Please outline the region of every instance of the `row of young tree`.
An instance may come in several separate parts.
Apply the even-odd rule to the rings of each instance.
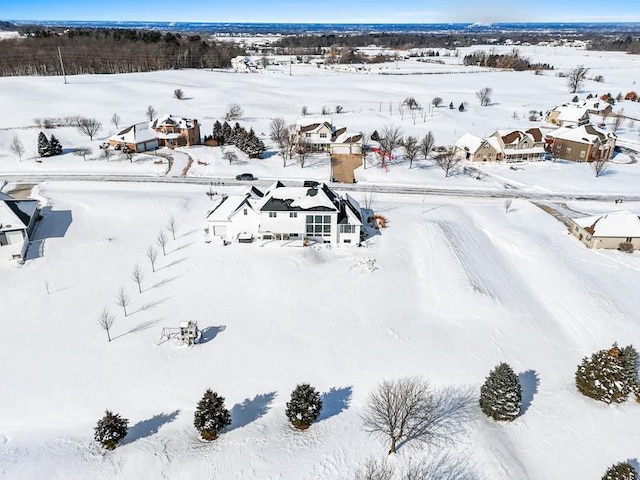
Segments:
[[[212,136],[205,136],[205,143],[213,142],[213,146],[234,145],[239,149],[247,154],[251,158],[262,158],[266,148],[264,144],[256,135],[252,127],[249,132],[237,122],[232,128],[228,121],[221,122],[216,120],[213,127]]]
[[[519,51],[515,48],[512,52],[505,54],[500,54],[492,52],[488,52],[481,50],[475,51],[467,55],[463,59],[463,64],[469,66],[478,66],[505,69],[518,71],[533,70],[552,70],[554,67],[546,63],[532,63],[528,58],[520,56]]]
[[[197,35],[184,37],[179,34],[119,29],[67,29],[63,31],[35,30],[26,38],[3,40],[3,54],[0,58],[0,76],[35,75],[62,75],[60,55],[58,49],[60,48],[65,73],[69,75],[103,73],[128,73],[170,69],[175,68],[222,68],[230,66],[230,60],[235,56],[244,54],[244,50],[231,43],[224,42],[218,43],[203,40]]]

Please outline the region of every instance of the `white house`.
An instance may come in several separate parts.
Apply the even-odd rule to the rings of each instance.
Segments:
[[[3,259],[24,259],[29,242],[39,215],[38,206],[38,201],[34,200],[15,200],[3,194],[0,198],[0,254]]]
[[[621,244],[631,244],[635,250],[640,248],[640,216],[627,210],[619,211],[573,219],[573,227],[570,232],[589,248],[594,248],[617,249],[621,248]]]
[[[362,134],[358,132],[349,132],[346,127],[342,127],[338,128],[333,125],[331,117],[301,117],[296,124],[296,134],[297,140],[310,146],[313,151],[325,151],[331,154],[361,154],[362,148]]]
[[[265,240],[296,240],[315,243],[325,243],[333,245],[346,244],[359,245],[362,224],[362,213],[358,202],[348,195],[341,197],[324,183],[308,182],[302,187],[287,187],[281,182],[276,182],[264,193],[254,187],[242,194],[222,196],[207,218],[207,229],[210,239],[220,238],[229,241],[246,241],[253,238]]]
[[[259,68],[258,63],[248,56],[238,56],[231,59],[231,67],[237,72],[249,73],[253,73],[257,72]]]
[[[565,104],[556,107],[546,113],[545,120],[555,125],[563,126],[582,125],[588,123],[590,119],[587,107],[583,105],[569,104]]]

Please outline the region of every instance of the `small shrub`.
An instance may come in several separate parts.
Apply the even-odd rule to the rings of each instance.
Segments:
[[[621,242],[619,245],[618,250],[628,253],[633,253],[634,251],[634,247],[632,242]]]
[[[316,421],[322,408],[322,401],[318,392],[313,387],[308,384],[300,384],[292,392],[290,401],[286,405],[286,416],[294,427],[301,430],[307,429],[312,423]]]
[[[608,468],[601,480],[638,480],[638,476],[636,470],[630,463],[626,462],[620,462]]]
[[[598,75],[593,77],[593,81],[600,83],[604,82],[604,77],[602,75]]]
[[[308,115],[309,111],[308,112],[308,108],[307,106],[303,106],[301,109],[301,114],[304,116]]]
[[[175,89],[173,93],[174,98],[181,100],[184,98],[184,93],[182,89]]]
[[[636,101],[638,98],[638,94],[634,91],[629,91],[625,96],[625,100]]]
[[[323,106],[321,110],[322,115],[326,115],[330,114],[330,110],[329,107],[325,106]]]
[[[128,419],[123,418],[119,415],[107,410],[104,417],[99,420],[94,430],[94,439],[108,450],[114,450],[123,438],[124,439],[128,431]]]
[[[336,105],[335,110],[336,114],[339,114],[343,112],[343,110],[344,110],[342,105]]]

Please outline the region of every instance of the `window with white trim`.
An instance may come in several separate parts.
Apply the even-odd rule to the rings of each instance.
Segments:
[[[347,234],[356,233],[356,226],[354,225],[346,224],[342,224],[344,225],[340,225],[340,233],[345,233]]]
[[[309,236],[331,236],[331,215],[306,215],[306,234]]]
[[[290,212],[289,214],[290,218],[297,218],[297,212]]]
[[[269,217],[272,218],[276,218],[277,216],[277,212],[269,212]]]

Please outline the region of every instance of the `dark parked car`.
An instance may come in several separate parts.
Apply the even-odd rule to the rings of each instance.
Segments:
[[[241,181],[249,181],[256,180],[256,176],[255,178],[251,173],[243,173],[236,176],[236,180]]]

